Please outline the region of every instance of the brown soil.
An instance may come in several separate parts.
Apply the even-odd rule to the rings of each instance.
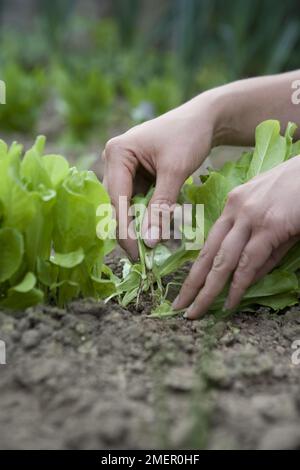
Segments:
[[[22,449],[177,448],[244,449],[249,448],[300,449],[300,367],[292,364],[292,342],[300,337],[300,311],[298,307],[279,315],[272,314],[265,308],[254,313],[242,312],[225,321],[216,321],[211,316],[200,321],[190,322],[181,317],[162,320],[150,319],[147,314],[149,307],[148,303],[137,312],[132,309],[128,311],[111,302],[107,305],[89,300],[73,302],[66,310],[44,306],[13,314],[0,312],[0,339],[5,340],[7,349],[7,365],[0,366],[0,449]]]

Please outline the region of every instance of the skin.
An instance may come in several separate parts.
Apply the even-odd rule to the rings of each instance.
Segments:
[[[124,134],[109,140],[103,153],[105,168],[104,181],[116,210],[118,222],[122,219],[119,204],[119,196],[125,196],[129,202],[136,192],[145,192],[155,182],[155,190],[149,205],[150,212],[155,207],[169,208],[171,213],[183,183],[203,162],[214,145],[253,145],[256,126],[265,119],[279,119],[284,130],[289,120],[300,124],[300,106],[292,103],[292,83],[300,78],[300,71],[279,75],[243,80],[205,92],[187,103],[155,119],[133,128]],[[300,156],[289,161],[237,188],[230,193],[224,212],[214,226],[202,251],[192,268],[173,306],[176,310],[189,307],[185,315],[189,319],[198,318],[206,312],[228,280],[232,279],[228,298],[224,309],[233,309],[238,305],[245,291],[249,286],[274,268],[293,244],[300,240],[300,206],[292,202],[299,200],[300,182]],[[145,218],[142,231],[145,243],[153,248],[161,238],[161,224],[151,227]],[[136,241],[128,238],[118,241],[133,260],[138,256]],[[130,218],[125,216],[126,226],[130,224]],[[300,138],[299,130],[295,137]]]

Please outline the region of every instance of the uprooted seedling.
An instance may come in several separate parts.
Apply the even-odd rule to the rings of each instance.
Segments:
[[[195,259],[197,252],[194,250],[185,250],[185,239],[183,239],[180,247],[174,253],[164,244],[160,243],[153,249],[148,248],[143,241],[141,232],[142,228],[142,224],[153,190],[150,190],[146,196],[137,196],[133,199],[135,230],[138,244],[139,258],[138,262],[132,263],[128,258],[120,260],[123,264],[122,278],[117,285],[117,293],[120,303],[123,307],[127,307],[131,303],[135,303],[136,308],[138,308],[143,294],[149,294],[153,305],[152,316],[165,316],[174,314],[168,296],[170,286],[179,283],[169,282],[165,285],[163,278],[179,269],[185,262]]]

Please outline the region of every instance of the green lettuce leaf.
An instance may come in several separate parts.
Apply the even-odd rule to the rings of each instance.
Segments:
[[[186,190],[186,194],[188,201],[194,204],[204,204],[204,219],[205,217],[204,225],[205,239],[215,222],[221,215],[225,205],[229,191],[232,189],[230,182],[221,174],[213,172],[202,186],[188,186]]]
[[[43,292],[39,289],[35,288],[36,282],[36,278],[34,274],[29,272],[25,276],[21,282],[8,290],[6,298],[0,302],[0,306],[7,309],[22,310],[34,305],[38,304],[42,302],[44,298]]]
[[[286,138],[280,135],[280,124],[278,121],[270,120],[262,123],[256,128],[256,144],[254,152],[247,174],[247,180],[248,180],[272,168],[285,161],[288,149],[288,143],[292,129],[290,127]]]
[[[0,244],[1,250],[0,273],[0,283],[10,279],[16,272],[19,268],[21,264],[24,253],[24,244],[22,234],[16,230],[11,228],[4,228],[0,230]]]
[[[102,298],[115,292],[115,280],[105,272],[103,263],[104,257],[113,247],[114,241],[107,237],[101,238],[102,232],[97,233],[97,224],[101,222],[111,225],[112,214],[104,215],[97,209],[104,204],[111,204],[108,195],[104,188],[93,173],[89,171],[79,171],[74,168],[69,168],[68,162],[60,155],[44,155],[45,138],[41,136],[36,139],[32,148],[26,152],[22,160],[22,146],[14,142],[9,148],[4,142],[0,140],[0,244],[3,251],[0,261],[0,301],[3,308],[23,308],[44,301],[55,301],[61,306],[76,297],[83,296]]]
[[[73,268],[81,264],[84,259],[84,252],[82,248],[79,248],[79,249],[73,252],[69,253],[57,253],[53,254],[50,256],[50,260],[54,265],[59,266],[63,268]]]

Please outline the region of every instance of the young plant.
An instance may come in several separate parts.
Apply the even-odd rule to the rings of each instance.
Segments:
[[[237,162],[227,162],[220,171],[210,171],[208,175],[201,177],[202,186],[192,185],[186,186],[185,191],[186,200],[194,204],[203,204],[205,208],[205,239],[213,225],[222,213],[229,192],[235,187],[245,183],[255,176],[268,170],[299,154],[299,142],[293,145],[293,136],[297,126],[289,122],[284,136],[280,136],[280,122],[272,120],[261,123],[256,130],[256,144],[254,150],[243,154]],[[239,308],[244,308],[254,304],[269,307],[276,311],[297,304],[300,290],[297,272],[300,268],[300,244],[297,244],[286,256],[279,266],[261,280],[247,290]],[[211,309],[215,313],[222,310],[228,292],[228,288],[217,298]]]
[[[113,82],[98,68],[92,65],[86,69],[82,64],[76,64],[68,69],[65,67],[57,67],[53,73],[53,79],[58,90],[58,111],[61,113],[72,136],[79,140],[85,139],[93,132],[103,129],[110,119],[110,110],[115,98],[115,91]]]
[[[22,160],[22,147],[14,142],[10,148],[0,140],[0,243],[1,249],[0,272],[0,308],[21,309],[45,301],[53,301],[62,306],[72,299],[81,296],[100,298],[106,297],[114,292],[115,288],[110,271],[103,263],[104,256],[113,248],[111,240],[97,237],[96,228],[103,216],[97,216],[97,209],[100,204],[110,204],[109,198],[105,190],[94,174],[88,171],[79,172],[76,168],[70,168],[68,162],[60,155],[43,155],[45,137],[39,137],[32,148],[28,150]]]
[[[6,82],[6,104],[0,107],[0,123],[1,129],[14,132],[23,132],[28,133],[34,131],[39,117],[41,113],[42,106],[47,96],[47,81],[45,71],[39,68],[27,70],[17,63],[8,62],[2,67],[0,63],[0,78]]]
[[[164,312],[165,315],[172,314],[171,304],[167,298],[169,287],[175,282],[170,282],[165,286],[163,282],[163,278],[179,269],[186,262],[194,259],[197,255],[197,250],[185,250],[185,240],[182,241],[181,247],[172,253],[164,244],[160,243],[153,249],[147,248],[143,241],[141,233],[142,224],[153,190],[150,190],[146,196],[137,196],[133,198],[133,202],[135,211],[135,230],[137,238],[139,257],[139,261],[133,264],[127,259],[123,259],[123,268],[122,279],[117,285],[117,293],[119,297],[121,305],[125,307],[134,302],[138,308],[140,298],[142,293],[150,293],[151,299],[153,303],[153,308],[152,315],[155,316]]]

